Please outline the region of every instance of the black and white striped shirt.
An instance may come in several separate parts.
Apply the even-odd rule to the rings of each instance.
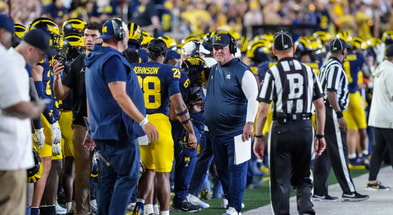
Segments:
[[[324,98],[325,102],[328,101],[327,95],[327,91],[335,91],[338,101],[339,106],[343,110],[347,109],[348,105],[348,80],[345,72],[343,69],[342,63],[335,57],[331,57],[322,66],[318,77],[321,83],[324,94]]]
[[[273,113],[277,113],[280,112],[292,114],[299,113],[312,113],[313,109],[312,101],[323,96],[322,88],[316,75],[312,68],[304,64],[293,58],[283,58],[275,65],[269,69],[266,73],[263,84],[260,90],[257,101],[269,103],[273,100]]]

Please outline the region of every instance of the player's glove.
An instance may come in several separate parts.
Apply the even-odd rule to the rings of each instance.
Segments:
[[[60,143],[61,139],[61,132],[59,127],[57,123],[54,123],[50,125],[53,139],[52,142],[52,154],[53,156],[60,155],[61,149]]]
[[[60,143],[53,143],[52,146],[52,155],[55,156],[60,155],[61,149]]]
[[[43,130],[43,128],[39,128],[41,129],[35,129],[34,132],[33,136],[32,136],[34,144],[35,144],[38,149],[40,149],[44,146],[45,140],[45,136]]]
[[[50,125],[53,139],[52,142],[52,144],[59,144],[61,140],[61,132],[59,127],[57,123],[54,123]]]

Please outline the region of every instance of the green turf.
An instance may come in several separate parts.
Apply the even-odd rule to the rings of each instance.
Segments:
[[[243,200],[245,207],[242,211],[246,211],[266,205],[270,203],[269,186],[269,182],[264,182],[261,186],[251,189],[246,189],[245,194]],[[204,209],[196,214],[201,215],[223,214],[225,211],[221,206],[221,199],[210,199],[205,201],[210,204],[210,208]],[[351,174],[353,178],[361,175],[367,173],[367,170],[351,170]],[[332,171],[328,179],[328,184],[333,184],[338,183]],[[187,214],[184,212],[171,211],[171,214]]]

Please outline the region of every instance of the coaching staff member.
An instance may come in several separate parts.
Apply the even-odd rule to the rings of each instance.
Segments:
[[[369,196],[357,193],[348,168],[346,134],[346,124],[343,116],[342,111],[346,109],[348,105],[348,81],[343,67],[342,62],[346,55],[349,47],[345,41],[341,39],[333,39],[330,43],[330,48],[331,56],[323,65],[318,76],[320,80],[324,94],[324,101],[326,109],[326,116],[325,135],[327,146],[326,152],[316,158],[314,169],[314,200],[337,200],[337,197],[331,197],[328,193],[328,186],[327,181],[331,167],[332,167],[343,192],[342,197],[344,201],[360,201],[368,199]]]
[[[210,131],[213,152],[217,170],[222,183],[225,196],[228,200],[228,208],[225,214],[239,214],[246,185],[246,180],[248,161],[235,165],[234,160],[235,156],[234,137],[238,135],[242,135],[243,140],[248,140],[251,136],[253,132],[253,123],[257,108],[257,101],[255,100],[258,90],[257,82],[249,68],[238,59],[233,57],[236,51],[236,45],[232,35],[225,33],[215,34],[213,41],[213,55],[218,63],[212,66],[208,82],[204,113],[204,120]]]
[[[374,143],[375,143],[371,157],[370,163],[369,180],[366,187],[370,190],[390,190],[390,187],[382,185],[382,183],[377,180],[377,178],[383,159],[384,152],[388,153],[391,160],[391,164],[393,167],[393,142],[391,141],[393,138],[393,114],[392,116],[393,108],[393,44],[391,44],[386,47],[385,53],[386,59],[381,63],[373,74],[375,78],[374,81],[374,86],[372,99],[369,120],[369,126],[373,126],[374,136]]]
[[[57,99],[65,99],[72,92],[72,112],[73,116],[72,125],[72,130],[74,151],[75,173],[74,189],[75,207],[75,215],[88,213],[90,210],[90,170],[92,158],[92,152],[83,146],[83,141],[87,131],[87,127],[84,121],[84,117],[87,117],[87,104],[85,84],[85,70],[84,59],[92,51],[94,44],[102,44],[102,39],[98,37],[101,36],[102,24],[92,22],[85,25],[83,33],[84,45],[85,50],[71,63],[67,72],[63,73],[63,77],[60,78],[65,66],[60,63],[56,64],[53,69],[55,74],[54,92]]]
[[[314,134],[312,123],[310,119],[314,104],[316,111],[317,120],[316,137],[314,140],[314,147],[317,154],[321,154],[325,148],[324,132],[325,114],[325,108],[323,102],[323,93],[317,77],[313,70],[308,66],[300,62],[293,57],[295,50],[292,37],[287,31],[281,31],[275,34],[273,48],[273,53],[278,59],[278,63],[267,71],[265,78],[257,99],[260,103],[256,121],[256,131],[254,147],[255,154],[262,160],[267,139],[262,135],[262,130],[264,126],[270,103],[273,101],[273,120],[269,140],[269,147],[271,191],[271,200],[274,214],[289,214],[289,202],[291,185],[296,189],[297,195],[298,210],[299,214],[315,214],[311,200],[312,183],[310,177],[310,164]]]
[[[131,66],[121,53],[127,48],[128,36],[128,31],[124,22],[117,18],[113,18],[105,22],[102,29],[102,36],[103,42],[102,46],[96,44],[91,53],[85,58],[86,72],[85,81],[88,104],[89,128],[89,136],[94,140],[97,150],[104,159],[100,159],[100,171],[97,193],[98,214],[106,214],[110,215],[125,214],[128,203],[134,188],[132,185],[137,183],[139,170],[139,150],[136,140],[138,129],[135,125],[137,122],[147,135],[150,141],[155,141],[158,137],[157,129],[150,123],[145,115],[145,109],[142,91],[139,86],[137,77]],[[85,142],[88,146],[93,141],[88,138]]]

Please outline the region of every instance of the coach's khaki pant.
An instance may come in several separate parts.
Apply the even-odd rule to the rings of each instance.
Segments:
[[[84,215],[90,213],[90,181],[92,157],[92,153],[85,149],[83,145],[83,141],[85,137],[87,131],[86,127],[80,125],[74,124],[73,127],[73,137],[74,151],[75,173],[74,191],[75,205],[75,210],[74,215]]]
[[[25,169],[20,170],[0,171],[0,213],[10,215],[20,215],[26,213],[26,200],[27,178],[27,173]]]

